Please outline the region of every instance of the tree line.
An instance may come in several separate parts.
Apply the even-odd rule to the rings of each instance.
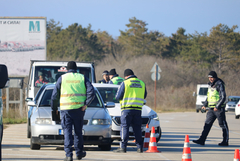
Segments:
[[[91,25],[84,27],[76,23],[70,25],[65,29],[63,29],[59,22],[56,22],[52,19],[47,22],[47,60],[56,60],[68,58],[78,61],[92,61],[97,63],[110,55],[117,59],[117,57],[126,57],[126,59],[137,56],[153,56],[157,58],[165,59],[173,61],[173,62],[180,61],[184,62],[182,66],[192,67],[196,66],[205,69],[216,69],[219,74],[224,74],[230,70],[239,73],[240,53],[240,33],[235,31],[239,27],[235,25],[231,27],[221,23],[215,26],[210,29],[210,34],[197,32],[190,34],[185,34],[186,30],[181,27],[169,37],[165,36],[164,33],[157,31],[149,31],[147,28],[147,23],[134,17],[129,19],[129,23],[125,25],[128,27],[125,31],[120,31],[120,36],[114,39],[107,31],[101,31],[99,30],[95,32],[91,29]]]

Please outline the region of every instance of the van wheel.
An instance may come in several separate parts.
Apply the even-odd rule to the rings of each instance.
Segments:
[[[110,151],[111,149],[111,142],[110,144],[100,145],[97,146],[103,151]]]
[[[199,113],[199,110],[197,108],[196,112]]]
[[[41,146],[42,145],[32,143],[32,137],[30,140],[30,149],[33,150],[40,150]]]
[[[239,115],[237,115],[236,114],[235,119],[239,119]]]

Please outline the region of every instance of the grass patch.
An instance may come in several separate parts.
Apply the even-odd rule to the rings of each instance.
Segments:
[[[3,124],[16,124],[27,123],[27,118],[3,118]]]

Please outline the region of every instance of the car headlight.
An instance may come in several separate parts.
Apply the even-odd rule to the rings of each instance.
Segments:
[[[36,118],[35,123],[38,124],[52,124],[52,122],[51,118]]]
[[[154,114],[150,116],[150,119],[153,119],[159,121],[159,118],[157,114]]]
[[[111,124],[111,120],[107,119],[93,119],[92,122],[93,125],[110,125]]]

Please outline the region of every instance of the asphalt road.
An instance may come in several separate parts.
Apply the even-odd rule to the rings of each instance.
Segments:
[[[101,151],[97,146],[85,146],[85,148],[87,155],[83,160],[103,161],[132,160],[149,160],[172,161],[178,161],[182,160],[183,147],[184,143],[185,135],[189,135],[192,161],[233,161],[235,149],[240,149],[240,120],[236,119],[233,112],[227,112],[227,120],[230,131],[230,145],[227,147],[221,147],[217,144],[222,141],[222,132],[218,125],[218,121],[216,120],[207,139],[205,146],[194,144],[191,140],[197,139],[201,133],[206,115],[201,113],[187,112],[185,113],[159,113],[161,127],[163,132],[161,140],[157,144],[157,148],[162,153],[136,153],[136,147],[133,142],[129,142],[129,145],[125,154],[118,154],[111,152],[118,148],[119,143],[114,141],[111,151]],[[15,160],[21,161],[28,160],[62,161],[65,156],[65,153],[62,146],[42,146],[40,150],[30,150],[30,140],[26,136],[26,124],[16,124],[14,125],[9,125],[4,131],[2,146],[2,160],[10,161]]]

